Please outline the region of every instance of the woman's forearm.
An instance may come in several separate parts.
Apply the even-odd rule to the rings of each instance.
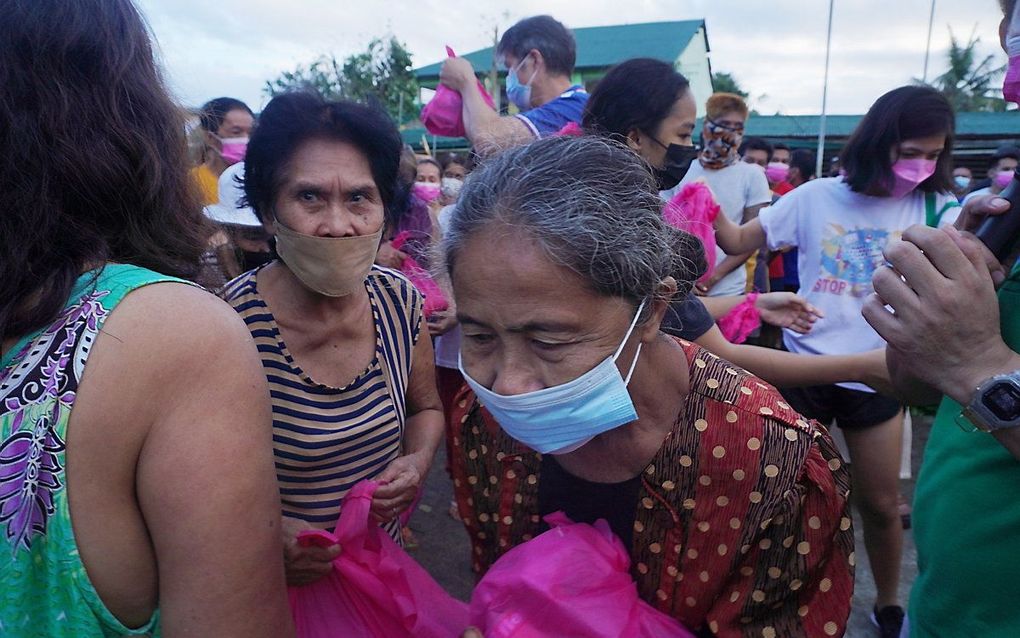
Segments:
[[[867,382],[881,377],[881,372],[868,369],[870,352],[859,355],[807,355],[743,344],[732,344],[724,338],[716,326],[695,341],[701,346],[772,384],[778,387],[790,387],[828,384],[852,381]]]

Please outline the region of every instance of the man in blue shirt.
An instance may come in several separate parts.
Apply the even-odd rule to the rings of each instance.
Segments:
[[[582,86],[572,84],[571,77],[576,58],[576,45],[572,34],[564,25],[549,16],[535,16],[520,21],[504,33],[495,51],[507,71],[507,96],[521,112],[514,116],[500,116],[485,103],[477,86],[474,69],[465,58],[450,58],[444,62],[440,75],[441,83],[460,92],[463,98],[463,115],[467,136],[480,155],[489,155],[505,148],[552,135],[571,122],[580,123],[582,112],[588,96]]]

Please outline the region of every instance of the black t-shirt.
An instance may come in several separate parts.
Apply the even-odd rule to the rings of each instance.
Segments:
[[[538,506],[541,517],[562,510],[572,522],[593,524],[598,519],[606,519],[612,531],[621,539],[628,551],[632,544],[634,523],[640,486],[640,475],[621,483],[601,483],[591,482],[568,473],[556,460],[553,454],[542,455],[538,493]],[[545,532],[549,527],[543,520],[540,529]]]
[[[693,342],[707,332],[715,322],[708,310],[696,295],[690,293],[684,297],[674,300],[670,305],[663,318],[661,329],[665,333]]]

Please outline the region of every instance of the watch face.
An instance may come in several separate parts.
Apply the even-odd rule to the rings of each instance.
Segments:
[[[981,400],[984,406],[1001,421],[1009,422],[1020,418],[1020,389],[1011,383],[1003,382],[995,385],[984,393]]]

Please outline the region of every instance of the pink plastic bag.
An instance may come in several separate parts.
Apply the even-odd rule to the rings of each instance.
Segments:
[[[759,293],[752,293],[748,294],[743,302],[733,308],[717,321],[720,330],[725,338],[732,343],[738,344],[743,343],[753,332],[761,326],[761,320],[760,313],[755,304]]]
[[[438,284],[434,280],[426,269],[420,266],[414,258],[407,256],[400,267],[400,271],[406,276],[424,297],[423,310],[426,318],[437,312],[445,310],[449,307],[449,303]],[[411,233],[407,231],[402,231],[392,239],[391,246],[399,251],[411,237]]]
[[[699,181],[695,181],[684,186],[666,205],[663,210],[663,217],[671,225],[692,234],[701,239],[705,251],[707,270],[699,281],[707,280],[713,272],[716,258],[716,248],[715,233],[713,224],[720,211],[720,207],[706,183]]]
[[[431,101],[422,108],[420,118],[425,128],[432,134],[447,137],[466,137],[466,132],[464,126],[462,112],[462,97],[459,92],[440,83],[437,87],[436,92]],[[484,100],[495,111],[495,103],[480,81],[478,81],[478,88]],[[450,58],[456,57],[451,47],[446,46],[446,52]]]
[[[289,598],[298,638],[447,638],[460,635],[468,625],[467,605],[449,596],[416,561],[405,552],[377,525],[368,519],[372,496],[377,486],[376,482],[362,481],[354,486],[343,502],[335,534],[319,530],[308,530],[299,534],[298,542],[304,546],[341,544],[343,552],[333,561],[333,570],[329,575],[309,585],[289,587]]]
[[[658,611],[638,597],[636,585],[629,573],[630,559],[621,541],[615,537],[604,520],[598,520],[594,526],[572,523],[561,511],[544,518],[553,528],[534,539],[512,549],[497,560],[476,587],[471,600],[471,624],[479,628],[487,638],[547,638],[551,636],[569,636],[581,638],[695,638],[678,621]]]

